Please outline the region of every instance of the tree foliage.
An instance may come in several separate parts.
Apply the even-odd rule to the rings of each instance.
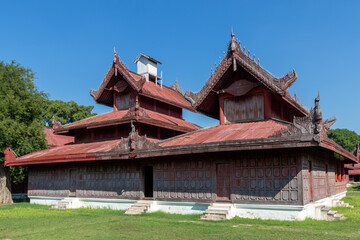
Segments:
[[[34,74],[30,69],[26,69],[13,61],[9,64],[0,61],[0,152],[3,153],[5,143],[9,144],[15,153],[19,156],[43,149],[47,147],[47,143],[45,139],[45,134],[42,128],[43,125],[41,117],[43,112],[44,100],[48,96],[43,92],[39,91],[33,83]],[[22,167],[10,167],[10,172],[13,182],[17,183],[23,181],[26,174],[26,168]],[[2,155],[0,160],[4,160]]]
[[[43,116],[43,120],[47,126],[52,127],[52,119],[53,117],[62,124],[66,124],[81,120],[93,116],[97,113],[91,113],[94,107],[90,106],[78,105],[75,101],[64,102],[60,100],[46,100],[46,104],[45,111]]]
[[[354,150],[355,146],[360,142],[360,137],[356,132],[346,129],[335,129],[333,130],[329,130],[327,133],[329,138],[331,139],[347,150],[350,151]]]
[[[44,125],[52,126],[51,121],[54,115],[58,121],[64,124],[83,119],[96,114],[91,113],[93,106],[87,106],[79,105],[73,101],[65,102],[58,100],[49,100],[48,95],[38,89],[33,82],[34,74],[30,69],[22,67],[14,61],[7,63],[0,61],[0,155],[0,163],[4,160],[3,152],[5,147],[5,143],[8,143],[17,156],[20,156],[44,149],[48,147],[45,137],[45,133],[43,129]],[[23,167],[10,167],[9,170],[13,182],[18,183],[23,181],[27,173],[27,168]]]

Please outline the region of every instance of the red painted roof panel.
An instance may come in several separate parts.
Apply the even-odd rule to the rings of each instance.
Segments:
[[[195,132],[183,135],[161,142],[160,146],[164,147],[180,145],[185,145],[194,144],[215,142],[232,140],[251,139],[255,139],[266,138],[280,130],[288,127],[287,125],[271,120],[256,122],[243,123],[231,124],[218,125],[213,127],[207,128],[202,129]]]
[[[148,96],[150,95],[155,97],[159,100],[163,100],[166,102],[171,102],[180,107],[184,107],[188,109],[192,109],[192,107],[190,103],[176,91],[170,88],[163,85],[162,88],[159,84],[157,85],[153,82],[149,81],[144,83],[142,88],[142,92],[143,94]]]
[[[114,120],[119,119],[119,120],[125,116],[128,111],[129,110],[122,110],[120,111],[113,111],[101,114],[88,118],[72,123],[64,125],[63,128],[64,129],[59,129],[59,131],[70,129],[75,129],[82,128],[86,127],[95,123],[103,123],[105,122]]]
[[[100,152],[106,152],[110,150],[122,141],[119,139],[115,140],[99,142],[95,142],[78,144],[65,145],[59,146],[53,148],[47,149],[33,153],[22,156],[16,159],[19,160],[31,159],[51,157],[58,155],[67,155],[84,154]]]
[[[58,146],[67,144],[75,142],[74,141],[74,137],[71,136],[59,135],[54,134],[53,129],[45,127],[44,126],[44,130],[46,135],[46,139],[49,145],[52,146]]]
[[[196,130],[198,130],[200,127],[192,123],[185,120],[167,115],[163,114],[153,111],[145,109],[144,110],[149,117],[151,119],[159,122],[169,124],[170,126],[173,125],[190,129],[193,131]]]
[[[165,128],[173,128],[183,132],[193,131],[199,129],[200,127],[194,124],[182,119],[163,114],[145,109],[140,110],[144,110],[147,116],[143,116],[138,118],[140,122],[152,122]],[[113,111],[92,117],[69,124],[65,125],[61,128],[54,131],[61,132],[65,130],[84,128],[91,126],[104,125],[108,124],[110,125],[117,121],[135,120],[135,118],[133,119],[128,118],[124,118],[129,111],[130,110],[124,110],[120,111]]]

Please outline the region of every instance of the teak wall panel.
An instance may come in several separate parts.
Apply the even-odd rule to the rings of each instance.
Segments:
[[[309,149],[303,151],[302,156],[302,162],[303,168],[302,172],[303,186],[303,204],[307,204],[311,201],[316,201],[327,197],[339,193],[346,191],[346,181],[335,182],[335,166],[340,160],[336,159],[331,151],[323,150]],[[309,169],[309,162],[311,162],[312,168],[310,174]]]
[[[225,164],[231,169],[225,173],[229,174],[230,188],[229,201],[236,203],[248,203],[300,205],[309,203],[309,160],[312,164],[311,181],[314,201],[346,190],[346,182],[335,182],[335,164],[337,160],[327,151],[299,149],[291,149],[232,152],[227,152],[207,154],[196,154],[123,161],[108,161],[37,165],[29,167],[29,196],[68,197],[70,188],[70,172],[75,174],[75,197],[92,198],[113,198],[142,199],[144,195],[144,185],[143,166],[153,166],[153,195],[155,200],[199,202],[212,202],[217,201],[217,193],[224,193],[218,189],[217,178],[217,166]]]
[[[74,178],[76,191],[75,197],[94,198],[124,198],[133,199],[142,198],[142,194],[143,184],[141,168],[133,164],[116,163],[116,162],[100,162],[96,163],[89,163],[57,164],[31,167],[29,170],[29,185],[28,196],[35,196],[62,197],[68,197],[70,188],[70,170],[78,170],[71,173],[77,173]]]
[[[235,185],[233,189],[234,193],[232,197],[233,202],[242,203],[252,203],[256,202],[260,203],[279,204],[299,204],[301,201],[300,183],[299,179],[300,175],[300,161],[292,150],[284,150],[282,151],[267,151],[255,153],[244,153],[237,158],[235,165]]]
[[[231,123],[244,121],[255,120],[264,120],[264,94],[255,94],[257,95],[244,96],[224,99],[224,123]]]
[[[214,169],[211,158],[206,161],[201,157],[186,155],[162,160],[157,160],[154,166],[154,197],[158,200],[193,201],[213,201],[217,198],[214,193]]]

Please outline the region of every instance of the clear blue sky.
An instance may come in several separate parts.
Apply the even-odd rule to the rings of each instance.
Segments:
[[[226,49],[230,36],[231,26],[243,45],[259,58],[261,65],[277,77],[281,76],[294,68],[298,74],[298,80],[290,89],[291,95],[295,92],[305,105],[311,107],[319,89],[321,97],[320,103],[324,118],[334,115],[339,119],[333,128],[347,128],[360,133],[360,112],[358,105],[360,98],[360,1],[188,1],[53,1],[0,1],[0,59],[8,62],[13,59],[36,72],[36,84],[40,90],[50,94],[50,98],[66,101],[73,100],[82,105],[95,105],[94,111],[98,113],[110,111],[112,109],[94,103],[89,94],[90,88],[97,89],[112,62],[114,46],[122,60],[133,71],[137,66],[132,62],[139,52],[143,52],[162,62],[164,84],[171,85],[177,78],[183,90],[199,91],[209,77],[211,69]],[[184,118],[203,126],[214,125],[216,121],[186,111]]]

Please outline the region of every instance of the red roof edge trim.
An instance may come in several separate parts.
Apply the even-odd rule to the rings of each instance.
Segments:
[[[16,166],[23,165],[36,164],[55,163],[81,161],[92,161],[96,160],[95,157],[95,153],[88,153],[84,154],[76,154],[70,155],[72,154],[66,155],[57,155],[50,157],[44,157],[34,158],[24,159],[14,160],[8,163],[7,166]]]
[[[105,89],[110,80],[113,75],[117,76],[118,72],[122,75],[125,80],[129,83],[132,88],[138,92],[141,90],[141,87],[145,81],[145,78],[143,77],[138,81],[135,80],[131,75],[125,64],[121,61],[117,53],[115,53],[113,61],[113,63],[107,73],[103,81],[98,89],[96,90],[90,89],[90,94],[94,99],[97,103],[101,95]]]
[[[90,90],[90,94],[97,103],[99,101],[97,100],[101,97],[100,96],[105,89],[107,84],[108,84],[111,78],[114,74],[115,73],[113,65],[111,65],[105,77],[97,90],[92,89]]]
[[[326,137],[322,139],[319,145],[320,146],[333,151],[341,155],[346,158],[355,162],[355,163],[359,163],[359,159],[351,153],[346,150],[338,144],[329,138],[327,137]]]

